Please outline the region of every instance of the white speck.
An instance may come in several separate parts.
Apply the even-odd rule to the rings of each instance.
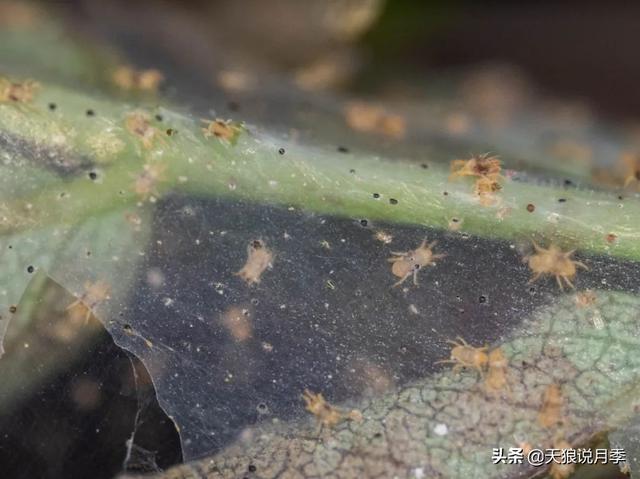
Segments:
[[[419,312],[417,308],[414,304],[410,304],[409,309],[411,313],[415,314],[419,314]]]
[[[605,325],[602,317],[599,311],[596,311],[592,317],[592,322],[595,328],[599,330],[600,330],[604,329]]]
[[[436,435],[442,436],[446,435],[448,432],[448,428],[446,424],[440,423],[435,426],[433,430]]]
[[[558,223],[559,221],[560,215],[556,213],[552,213],[547,216],[547,220],[552,223]]]
[[[420,479],[424,478],[424,468],[421,467],[419,468],[414,469],[414,478],[416,479]]]

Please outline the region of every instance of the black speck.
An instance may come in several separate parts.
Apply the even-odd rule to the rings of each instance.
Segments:
[[[389,202],[391,205],[395,205],[398,204],[398,200],[393,198],[391,198],[390,197]]]
[[[17,306],[13,305],[9,308],[10,313],[15,314],[17,311]]]
[[[248,471],[251,472],[256,472],[257,469],[255,465],[251,464],[248,467]]]
[[[11,245],[8,246],[9,249],[13,249],[13,246]]]
[[[255,298],[253,298],[252,297],[251,302],[254,306],[257,306],[259,303],[259,299]]]
[[[360,223],[363,227],[367,227],[368,225],[368,221],[366,219],[362,219],[361,218]]]
[[[564,185],[567,186],[569,186],[573,184],[573,182],[569,179],[565,179],[564,181]]]
[[[487,299],[485,296],[481,295],[480,297],[479,295],[478,301],[479,299],[479,303],[484,303],[488,300]]]
[[[422,165],[421,163],[421,168],[426,169],[428,169],[428,165],[424,163]]]
[[[177,133],[177,130],[176,130],[172,128],[168,128],[166,131],[166,135],[168,136],[172,136]]]
[[[97,174],[96,172],[90,171],[88,175],[90,179],[94,181],[96,180],[98,175]]]
[[[618,198],[618,200],[622,200],[625,198],[621,195],[619,195]]]
[[[355,169],[351,169],[348,171],[352,174],[355,174],[356,172],[356,170]]]
[[[459,222],[459,219],[455,217],[450,220],[454,223],[455,223]]]
[[[86,112],[86,116],[91,117],[95,116],[95,114],[94,110],[90,109],[89,108]]]
[[[163,116],[161,114],[157,114],[156,113],[155,118],[158,122],[162,122],[163,120]]]
[[[55,111],[57,107],[58,106],[54,103],[50,103],[49,102],[48,107],[50,111]]]
[[[567,201],[568,200],[564,198],[560,198],[559,197],[558,202],[563,203]]]
[[[448,196],[448,192],[446,191],[444,191],[443,194],[444,196]]]
[[[342,146],[338,146],[337,151],[341,153],[348,153],[349,151],[347,147]]]
[[[32,273],[34,272],[35,268],[31,265],[27,267],[27,272],[31,274]]]
[[[91,251],[87,251],[86,253],[87,257],[91,256]]]
[[[376,433],[375,433],[373,437],[376,438],[380,438],[382,437],[382,433],[378,432]]]
[[[372,197],[377,199],[380,198],[380,194],[378,193],[373,193]]]
[[[284,148],[280,148],[278,151],[278,152],[280,155],[284,155],[285,154],[285,150]]]
[[[123,330],[127,333],[130,333],[134,330],[133,329],[129,324],[124,324],[123,326]]]

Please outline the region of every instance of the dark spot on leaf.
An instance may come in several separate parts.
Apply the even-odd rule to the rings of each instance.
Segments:
[[[362,219],[361,218],[360,223],[363,227],[367,227],[368,225],[368,221],[366,219]]]
[[[52,111],[56,110],[57,106],[55,103],[49,103],[48,106],[49,110]]]
[[[32,273],[34,272],[35,268],[31,265],[30,264],[27,268],[27,272],[31,274]]]
[[[563,203],[567,201],[567,199],[565,198],[560,198],[559,197],[558,202]]]
[[[284,155],[285,154],[285,150],[284,148],[280,148],[278,151],[278,152],[280,155]]]
[[[529,213],[530,211],[530,213],[535,211],[535,205],[534,205],[530,203],[531,204],[528,204],[526,208]]]
[[[380,198],[380,194],[378,193],[373,193],[373,198],[377,198],[376,199]]]
[[[86,112],[86,116],[91,117],[95,116],[95,114],[94,110],[90,109],[89,108]]]
[[[395,205],[398,204],[398,200],[393,198],[391,198],[390,197],[389,202],[391,205]]]
[[[160,122],[164,121],[163,120],[163,116],[160,114],[156,114],[155,117],[156,120]]]
[[[94,181],[96,180],[98,175],[97,174],[96,172],[90,171],[88,175],[90,179]]]
[[[349,152],[348,148],[347,148],[343,146],[338,146],[337,151],[341,153],[347,153]]]

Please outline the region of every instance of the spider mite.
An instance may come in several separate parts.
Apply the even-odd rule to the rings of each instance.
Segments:
[[[226,120],[219,119],[211,120],[201,119],[207,125],[202,130],[206,138],[213,136],[233,144],[241,132],[242,126],[230,120]]]
[[[563,398],[560,386],[556,384],[551,384],[545,388],[542,399],[542,405],[538,415],[538,423],[543,427],[550,428],[563,422],[562,418]]]
[[[302,396],[305,403],[305,409],[315,416],[320,426],[331,428],[345,420],[351,420],[358,421],[362,420],[362,413],[357,410],[353,410],[346,412],[334,406],[327,402],[321,393],[315,394],[306,388]]]
[[[14,82],[4,78],[0,78],[0,103],[11,103],[24,104],[31,103],[40,87],[39,83],[29,79],[22,82]]]
[[[153,93],[157,92],[160,85],[164,80],[162,73],[155,69],[137,70],[129,66],[120,66],[113,72],[112,79],[113,83],[122,90],[131,91],[135,90]]]
[[[484,154],[472,156],[469,160],[462,160],[458,159],[451,162],[451,173],[450,178],[466,176],[483,177],[492,177],[497,180],[500,176],[501,168],[501,163],[498,157],[486,153]]]
[[[580,308],[587,308],[592,306],[596,304],[597,300],[597,296],[593,290],[587,289],[587,290],[576,293],[575,299],[576,305]]]
[[[381,242],[385,244],[390,244],[393,240],[393,236],[385,231],[383,230],[379,230],[375,232],[374,237],[376,240]]]
[[[636,183],[640,182],[640,156],[635,154],[627,153],[623,153],[621,156],[621,162],[624,169],[624,178],[623,187],[626,188],[632,183]]]
[[[85,312],[85,324],[89,320],[94,308],[99,304],[106,300],[110,299],[110,294],[111,288],[109,284],[103,281],[90,282],[86,281],[84,287],[85,291],[74,301],[66,307],[67,312],[80,306]]]
[[[158,196],[157,185],[163,179],[166,166],[162,164],[145,164],[143,167],[143,171],[134,176],[133,191],[143,200],[145,200],[151,196]]]
[[[497,199],[495,194],[501,190],[502,186],[499,184],[497,176],[482,176],[475,181],[474,186],[474,193],[479,199],[480,203],[484,206],[490,206],[496,203]]]
[[[445,254],[434,254],[432,248],[438,243],[434,241],[427,245],[427,241],[425,238],[417,249],[406,252],[392,252],[393,257],[388,258],[388,261],[392,263],[392,272],[395,276],[401,278],[392,287],[400,286],[408,277],[413,276],[413,283],[418,286],[417,275],[419,270],[424,267],[435,264],[435,260],[445,257]]]
[[[487,362],[488,366],[484,384],[488,393],[498,393],[508,388],[507,375],[508,377],[508,362],[501,348],[495,348],[489,352]]]
[[[344,111],[345,120],[348,126],[356,131],[368,133],[375,133],[391,139],[398,140],[404,138],[406,131],[406,121],[401,115],[390,113],[383,108],[379,106],[361,102],[351,102],[346,105]]]
[[[541,247],[534,242],[533,246],[535,250],[535,254],[527,256],[524,259],[528,264],[534,275],[529,282],[533,284],[541,275],[553,275],[556,279],[557,283],[561,290],[564,290],[562,280],[573,289],[575,288],[571,280],[575,277],[578,267],[588,270],[587,266],[581,262],[572,260],[571,257],[575,250],[564,252],[556,246],[552,245],[547,249]]]
[[[487,353],[487,346],[479,348],[471,346],[461,337],[456,337],[457,341],[448,340],[447,342],[453,346],[450,355],[450,359],[440,360],[434,364],[445,363],[450,363],[454,364],[453,371],[457,373],[460,369],[467,368],[471,368],[477,370],[482,378],[484,375],[484,369],[489,361],[489,356]]]
[[[152,148],[155,139],[158,138],[162,142],[166,141],[160,134],[159,130],[152,126],[150,122],[150,118],[148,114],[141,112],[134,112],[127,115],[125,122],[125,125],[128,131],[138,137],[146,149]]]
[[[247,248],[248,259],[242,269],[235,273],[237,275],[244,279],[249,286],[250,286],[261,281],[261,276],[267,268],[272,268],[272,263],[274,256],[271,250],[266,247],[264,241],[257,239],[250,242]]]
[[[572,475],[575,469],[575,464],[571,462],[565,463],[560,462],[552,461],[549,470],[549,475],[554,479],[566,479]],[[561,450],[568,450],[573,448],[565,439],[559,440],[556,439],[553,444],[553,449]]]

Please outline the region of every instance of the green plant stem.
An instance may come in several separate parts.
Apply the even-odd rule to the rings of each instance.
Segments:
[[[310,148],[287,141],[278,141],[268,134],[252,128],[244,130],[235,146],[212,136],[206,139],[197,120],[167,109],[162,109],[163,122],[152,121],[158,135],[151,148],[144,148],[139,140],[125,128],[125,116],[134,110],[128,106],[58,87],[45,85],[33,106],[19,108],[11,105],[0,106],[0,134],[19,138],[32,149],[58,151],[62,157],[83,158],[92,164],[64,178],[54,176],[36,191],[19,197],[2,196],[5,220],[0,223],[0,232],[5,233],[32,226],[60,222],[69,224],[100,212],[144,200],[132,190],[134,178],[141,173],[145,164],[160,163],[167,169],[156,186],[159,197],[171,191],[280,205],[310,212],[443,229],[455,218],[460,226],[459,232],[495,239],[552,241],[590,253],[640,260],[640,202],[635,197],[618,200],[616,194],[507,180],[497,195],[500,204],[488,207],[481,205],[472,190],[472,180],[467,178],[450,181],[449,172],[435,161],[428,170],[413,164],[367,156],[334,153],[334,145],[324,150]],[[94,147],[98,139],[121,147],[108,154]],[[47,111],[46,104],[54,100],[60,106],[55,114]],[[89,179],[86,171],[93,168],[98,170],[99,181]],[[168,127],[178,132],[170,137],[164,133]],[[95,110],[95,118],[85,115],[88,108]],[[1,182],[9,184],[11,179],[6,173]]]

